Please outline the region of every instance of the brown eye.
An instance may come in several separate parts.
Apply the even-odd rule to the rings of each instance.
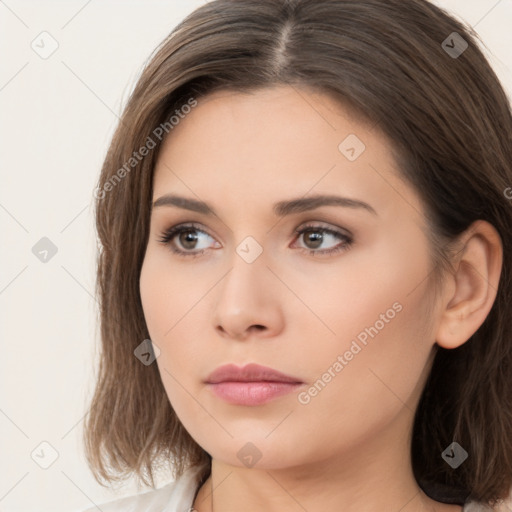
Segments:
[[[298,235],[297,240],[303,239],[304,247],[301,248],[314,255],[323,255],[336,253],[342,251],[348,250],[353,242],[352,237],[341,232],[321,226],[310,225],[296,231]],[[328,244],[332,246],[320,250],[319,248]],[[337,239],[342,241],[336,244],[328,243],[333,242]]]
[[[209,234],[198,226],[192,224],[175,226],[170,228],[163,233],[158,241],[170,248],[173,253],[184,256],[192,257],[200,255],[204,253],[212,243],[205,239],[210,238],[217,247],[221,246]],[[202,244],[202,248],[197,246]]]
[[[324,239],[323,233],[319,233],[319,230],[311,229],[307,229],[309,230],[303,231],[304,236],[304,240],[308,248],[313,249],[317,249],[322,243]]]
[[[182,231],[178,234],[178,238],[181,245],[186,249],[191,250],[195,248],[195,244],[197,243],[198,237],[195,230],[191,229],[186,230]]]

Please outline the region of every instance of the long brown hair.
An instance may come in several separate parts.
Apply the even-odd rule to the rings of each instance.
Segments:
[[[400,175],[412,185],[424,203],[430,228],[433,270],[429,278],[437,281],[450,266],[452,242],[478,218],[490,222],[501,235],[504,259],[497,297],[485,322],[467,342],[452,351],[439,347],[415,416],[411,448],[414,476],[428,495],[445,486],[474,500],[491,502],[506,497],[512,484],[512,288],[511,275],[512,253],[512,115],[509,101],[497,77],[478,46],[478,35],[446,12],[424,0],[212,0],[186,17],[154,51],[127,103],[105,159],[95,192],[96,226],[99,238],[96,291],[100,305],[101,349],[98,378],[84,432],[87,460],[97,480],[103,485],[134,475],[154,488],[154,472],[168,464],[176,478],[188,467],[201,466],[207,476],[212,460],[183,427],[169,403],[156,364],[143,365],[133,352],[148,336],[139,293],[139,278],[149,234],[153,170],[163,140],[201,97],[218,89],[245,92],[283,84],[330,94],[390,139]],[[468,452],[469,458],[454,471],[440,454],[454,440]]]

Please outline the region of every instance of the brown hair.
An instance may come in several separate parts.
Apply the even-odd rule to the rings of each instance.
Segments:
[[[447,486],[460,496],[491,503],[507,496],[512,483],[512,288],[511,277],[512,251],[512,206],[506,192],[512,184],[512,115],[508,98],[480,48],[478,35],[446,12],[424,0],[212,0],[185,18],[153,53],[127,103],[105,159],[95,194],[96,226],[100,241],[96,292],[100,302],[101,350],[98,379],[84,432],[87,460],[99,483],[119,481],[133,473],[147,485],[154,487],[154,472],[167,462],[176,478],[191,466],[201,466],[208,475],[211,459],[182,426],[168,400],[156,364],[145,366],[134,355],[134,349],[149,337],[139,296],[139,278],[149,233],[153,170],[164,135],[172,133],[171,115],[186,111],[184,106],[218,89],[245,92],[283,84],[331,95],[389,138],[400,173],[421,196],[429,223],[433,262],[432,280],[437,280],[450,265],[452,242],[477,219],[489,221],[502,238],[504,260],[496,300],[484,323],[466,343],[452,351],[439,347],[415,416],[411,449],[415,477],[426,493],[435,498],[437,489]],[[459,443],[470,455],[458,469],[452,469],[440,455],[453,440]]]

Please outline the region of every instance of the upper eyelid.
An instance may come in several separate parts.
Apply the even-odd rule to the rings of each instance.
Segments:
[[[310,228],[316,228],[330,230],[334,232],[340,231],[348,236],[352,236],[350,230],[346,228],[338,226],[334,226],[331,222],[318,220],[319,221],[306,221],[302,222],[295,228],[293,228],[292,233],[295,233],[299,230]],[[211,236],[209,229],[200,222],[193,221],[179,222],[175,224],[169,224],[168,226],[161,229],[162,233],[173,230],[182,229],[195,229],[203,232]]]
[[[297,238],[304,231],[308,229],[317,229],[326,231],[335,236],[353,241],[353,234],[345,228],[338,227],[333,226],[329,223],[324,221],[308,221],[301,223],[292,231],[292,235],[297,235]],[[176,224],[163,229],[161,233],[164,237],[168,232],[174,232],[169,242],[179,234],[181,230],[185,230],[189,229],[201,232],[207,235],[218,242],[217,237],[209,233],[208,229],[198,222],[185,222]]]
[[[304,223],[300,224],[295,230],[294,228],[294,233],[310,228],[311,229],[322,229],[337,234],[344,235],[348,237],[353,237],[352,233],[348,229],[336,226],[332,226],[330,223],[326,223],[321,221],[311,221]]]

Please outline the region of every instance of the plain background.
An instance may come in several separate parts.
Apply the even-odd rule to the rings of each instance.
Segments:
[[[81,441],[83,420],[94,385],[96,345],[99,339],[94,293],[96,242],[93,214],[93,191],[105,153],[122,109],[148,56],[180,20],[205,2],[201,0],[135,1],[114,2],[110,0],[54,1],[0,0],[0,26],[2,57],[0,71],[1,145],[2,155],[0,201],[0,222],[2,233],[0,292],[2,355],[0,362],[1,387],[0,406],[1,447],[0,510],[4,512],[71,512],[138,491],[132,480],[116,492],[101,487],[93,478],[85,462]],[[512,92],[512,0],[436,0],[438,4],[475,27],[488,49],[484,49],[511,98]],[[57,51],[44,60],[30,46],[46,30],[58,44]],[[34,248],[53,246],[44,262]],[[52,42],[46,39],[46,50]]]

